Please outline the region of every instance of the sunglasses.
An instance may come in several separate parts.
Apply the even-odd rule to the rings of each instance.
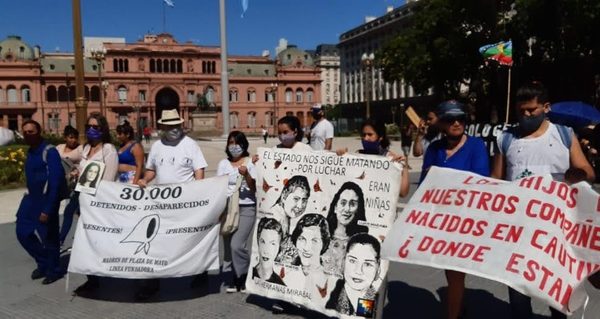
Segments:
[[[87,129],[92,128],[97,130],[101,128],[99,127],[101,126],[97,125],[86,124],[85,127]]]
[[[456,122],[457,121],[460,123],[464,124],[466,121],[466,116],[464,115],[459,115],[457,116],[450,116],[441,118],[440,121],[447,124],[452,124]]]

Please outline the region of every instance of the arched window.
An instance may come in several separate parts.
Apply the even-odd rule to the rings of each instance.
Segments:
[[[299,87],[296,91],[296,103],[302,103],[303,99],[303,90],[300,88]]]
[[[214,103],[214,88],[212,86],[208,86],[206,90],[206,92],[205,96],[208,103]]]
[[[212,72],[210,73],[215,74],[216,72],[216,62],[214,61],[211,62],[211,66]]]
[[[250,128],[255,128],[256,126],[256,112],[249,112],[247,118],[247,126]]]
[[[275,90],[271,89],[266,89],[265,92],[265,101],[268,102],[274,102],[275,94]]]
[[[311,103],[313,102],[314,94],[313,90],[314,89],[310,88],[308,90],[307,88],[306,95],[306,102]]]
[[[90,91],[89,87],[85,86],[84,87],[84,91],[85,99],[88,101],[90,101]]]
[[[154,59],[150,59],[150,72],[152,73],[156,72],[156,63]]]
[[[165,59],[163,61],[163,69],[164,73],[168,73],[170,72],[169,69],[169,60]]]
[[[26,102],[31,102],[31,91],[29,87],[25,85],[21,87],[21,101],[25,103]]]
[[[239,127],[239,121],[238,112],[231,112],[230,115],[230,128],[232,128],[234,129]]]
[[[180,60],[179,58],[177,61],[177,73],[183,73],[182,62],[181,58]]]
[[[126,102],[127,100],[127,94],[128,92],[126,87],[122,85],[118,87],[118,96],[119,102]]]
[[[274,113],[269,111],[265,113],[265,126],[272,126],[274,125],[273,121],[274,119],[273,114]]]
[[[124,72],[128,72],[129,70],[129,66],[128,59],[124,59]]]
[[[113,59],[113,72],[118,72],[118,61],[117,59]]]
[[[1,86],[0,89],[0,103],[5,101],[4,90]],[[0,53],[1,51],[1,46],[0,48]]]
[[[58,101],[63,102],[65,102],[69,100],[68,97],[69,96],[68,89],[66,86],[60,86],[58,89]]]
[[[176,62],[174,59],[171,59],[170,62],[170,72],[172,73],[176,73],[177,69]]]
[[[98,102],[100,98],[100,90],[98,86],[92,86],[90,94],[91,101]]]
[[[16,87],[12,85],[9,85],[7,88],[7,97],[8,103],[17,103],[18,101],[18,96]]]
[[[46,101],[49,102],[56,102],[57,100],[57,91],[56,87],[51,85],[47,87],[46,96]]]
[[[158,73],[162,73],[163,71],[163,67],[162,60],[158,59],[157,58],[156,65],[157,63],[156,68],[156,72]]]
[[[247,101],[251,103],[257,102],[256,101],[256,92],[254,88],[249,88],[247,92]]]
[[[293,90],[291,88],[287,88],[285,92],[285,102],[287,103],[291,103],[293,98]]]
[[[118,62],[118,72],[123,72],[124,68],[124,63],[123,59],[119,59]]]
[[[207,73],[207,66],[206,61],[202,61],[202,73]]]
[[[230,102],[238,102],[239,98],[239,96],[237,88],[231,88],[229,94],[229,98]]]

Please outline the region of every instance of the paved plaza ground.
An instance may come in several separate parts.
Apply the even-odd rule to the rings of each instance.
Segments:
[[[15,213],[24,190],[0,191],[0,302],[0,318],[228,318],[319,318],[319,314],[301,309],[285,315],[272,315],[270,309],[272,301],[254,295],[236,294],[225,294],[222,285],[223,277],[217,273],[210,274],[208,285],[195,289],[189,288],[190,278],[162,280],[160,294],[149,302],[136,304],[133,300],[135,284],[130,280],[107,279],[94,299],[71,296],[70,291],[85,281],[85,276],[74,274],[69,275],[69,292],[65,289],[67,282],[66,278],[47,286],[41,285],[41,281],[30,281],[29,276],[35,264],[18,243],[15,234]],[[383,318],[442,318],[445,287],[444,271],[433,268],[392,263],[388,275],[388,289]],[[509,317],[508,295],[506,286],[495,282],[467,275],[466,318],[482,318],[497,319]],[[224,157],[225,139],[199,142],[209,165],[206,176],[214,176],[217,163]],[[600,318],[600,292],[587,285],[591,298],[584,318]],[[348,147],[352,151],[360,148],[360,141],[356,138],[335,138],[334,148]],[[411,195],[415,188],[420,172],[421,160],[411,158]],[[547,318],[550,312],[542,303],[534,301],[533,306],[538,318]],[[264,145],[262,140],[252,139],[251,150]],[[400,153],[399,142],[394,142],[391,148]],[[582,318],[581,309],[571,318]],[[277,140],[269,139],[267,146],[273,146]],[[63,262],[68,263],[68,254],[63,254]],[[408,199],[400,199],[403,204]]]

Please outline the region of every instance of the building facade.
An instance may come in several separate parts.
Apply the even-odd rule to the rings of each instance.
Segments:
[[[336,45],[328,44],[322,44],[317,46],[315,53],[315,62],[321,71],[321,100],[323,104],[332,105],[337,105],[340,101],[340,60],[339,51]]]
[[[117,42],[102,42],[102,54],[94,56],[88,48],[84,59],[85,77],[85,92],[88,103],[88,112],[104,112],[112,129],[123,120],[143,126],[155,127],[162,110],[176,108],[184,119],[187,127],[191,126],[190,114],[196,110],[215,113],[217,117],[217,130],[222,130],[221,97],[221,71],[220,48],[215,46],[202,46],[191,43],[178,43],[171,34],[145,35],[142,40],[134,43]],[[320,102],[320,70],[305,52],[292,46],[284,50],[273,59],[261,56],[228,56],[230,115],[231,129],[237,129],[247,132],[259,132],[262,125],[273,131],[277,118],[289,114],[297,115],[303,123],[310,121],[309,109],[312,104]],[[67,123],[74,125],[75,113],[74,105],[75,95],[74,60],[72,54],[54,53],[41,53],[38,48],[32,48],[15,35],[0,42],[0,125],[18,130],[23,120],[31,118],[40,121],[47,132],[60,132]],[[87,43],[98,43],[92,39]]]
[[[372,59],[375,53],[384,47],[385,43],[396,36],[411,23],[412,10],[418,3],[414,1],[407,1],[406,5],[396,8],[388,7],[386,14],[380,17],[366,17],[364,23],[340,35],[338,46],[340,58],[341,88],[341,102],[345,117],[350,121],[359,121],[365,118],[367,100],[368,98],[371,106],[371,115],[395,121],[398,117],[402,119],[403,107],[409,105],[418,106],[424,103],[423,97],[416,96],[412,87],[403,81],[386,82],[383,78],[383,72]],[[347,124],[352,127],[352,123]]]

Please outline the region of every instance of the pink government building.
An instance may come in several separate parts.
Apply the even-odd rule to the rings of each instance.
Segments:
[[[154,128],[162,110],[176,108],[185,120],[185,126],[191,128],[193,111],[201,109],[203,114],[211,114],[217,127],[203,127],[204,131],[222,131],[221,95],[221,71],[220,48],[216,46],[202,46],[191,43],[178,43],[172,35],[164,33],[156,35],[147,35],[136,43],[114,42],[102,42],[102,55],[91,55],[86,47],[85,70],[85,92],[88,103],[88,112],[100,112],[102,106],[112,129],[123,120]],[[288,46],[273,59],[268,56],[228,56],[230,115],[230,129],[238,129],[249,133],[260,132],[263,125],[273,133],[273,121],[286,115],[297,115],[304,126],[311,122],[309,109],[312,105],[320,102],[320,69],[315,65],[312,55],[293,46]],[[42,122],[45,132],[61,133],[64,126],[69,123],[75,126],[75,86],[73,53],[41,52],[39,47],[31,47],[17,36],[9,36],[0,43],[0,125],[14,130],[19,129],[23,120],[32,119]]]

